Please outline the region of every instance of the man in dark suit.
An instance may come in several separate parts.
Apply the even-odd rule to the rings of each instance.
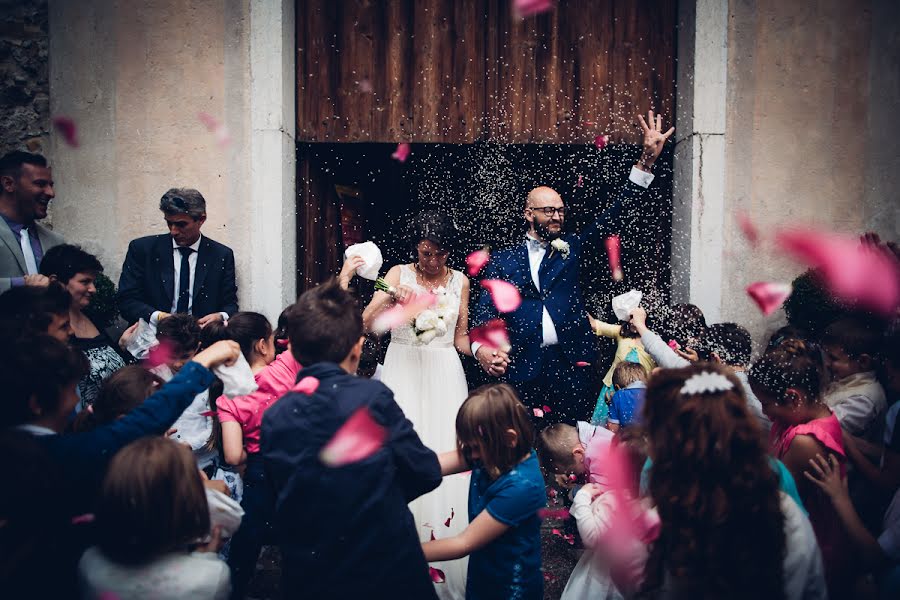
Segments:
[[[522,295],[521,305],[513,312],[503,315],[509,331],[512,361],[504,350],[473,343],[472,350],[482,368],[490,375],[507,379],[516,389],[526,406],[536,407],[549,406],[552,410],[544,415],[544,422],[573,422],[589,419],[595,401],[589,370],[577,366],[578,362],[593,363],[597,355],[596,339],[590,329],[579,283],[579,264],[582,251],[599,243],[602,237],[612,233],[623,206],[642,195],[653,179],[650,170],[675,128],[663,132],[661,117],[654,118],[652,111],[648,113],[650,124],[639,117],[644,133],[642,156],[631,172],[628,182],[618,194],[611,207],[604,211],[591,226],[578,235],[564,233],[565,207],[561,196],[549,187],[537,187],[528,194],[524,214],[528,229],[523,242],[514,248],[494,253],[484,273],[484,279],[499,279],[514,284]],[[499,316],[488,293],[480,296],[475,323],[484,323]]]
[[[50,201],[55,197],[51,171],[44,156],[15,150],[0,158],[0,216],[4,220],[0,225],[0,293],[14,287],[25,285],[46,286],[49,282],[48,278],[39,274],[40,261],[47,250],[65,242],[61,236],[39,225],[35,221],[46,218]]]
[[[169,234],[143,237],[132,241],[129,245],[120,277],[118,298],[122,316],[131,323],[141,319],[155,322],[171,313],[191,313],[197,317],[202,327],[212,321],[224,319],[238,311],[234,256],[230,248],[201,235],[200,230],[206,219],[206,201],[197,190],[172,188],[161,197],[160,206],[169,229]]]

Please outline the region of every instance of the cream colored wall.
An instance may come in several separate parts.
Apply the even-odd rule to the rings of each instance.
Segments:
[[[170,187],[195,187],[207,200],[208,219],[202,233],[235,249],[240,295],[245,298],[251,269],[250,133],[248,3],[242,0],[165,0],[122,2],[107,0],[80,2],[50,0],[51,59],[51,113],[72,116],[79,125],[80,148],[54,145],[49,154],[54,167],[57,196],[53,206],[53,224],[67,239],[97,253],[110,276],[117,279],[128,242],[136,237],[166,232],[158,204],[160,196]],[[202,110],[226,122],[233,141],[227,148],[220,147],[196,116]]]
[[[900,128],[900,44],[897,39],[898,5],[895,0],[860,1],[830,0],[787,2],[783,0],[732,0],[729,4],[727,106],[726,127],[722,320],[734,320],[749,326],[757,341],[784,321],[781,312],[765,320],[744,293],[745,285],[754,281],[789,281],[802,271],[802,267],[771,252],[752,249],[741,236],[732,217],[739,208],[751,214],[765,233],[780,225],[806,223],[851,233],[874,229],[889,239],[900,239],[897,194],[900,184],[900,147],[896,133]]]

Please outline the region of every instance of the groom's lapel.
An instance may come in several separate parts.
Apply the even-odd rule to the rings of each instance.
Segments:
[[[531,271],[527,243],[521,243],[516,250],[514,254],[519,286],[521,290],[527,290],[533,292],[536,296],[540,293],[535,285],[531,275]]]
[[[551,288],[556,279],[562,272],[568,260],[572,260],[571,256],[568,258],[563,258],[560,252],[553,250],[552,256],[548,256],[541,268],[541,274],[540,278],[545,292]],[[548,247],[548,253],[552,250]]]

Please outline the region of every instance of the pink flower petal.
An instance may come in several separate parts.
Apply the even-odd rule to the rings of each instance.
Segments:
[[[745,289],[747,293],[760,309],[764,316],[768,316],[781,307],[792,291],[792,285],[784,283],[757,282],[750,285]]]
[[[77,515],[70,520],[73,525],[85,524],[92,523],[95,519],[95,515],[91,513],[85,513],[87,514]]]
[[[744,236],[752,246],[758,245],[761,237],[758,229],[751,219],[748,213],[740,210],[736,215],[738,225]]]
[[[445,583],[445,575],[443,571],[439,569],[429,566],[429,573],[431,577],[433,583]]]
[[[552,412],[551,408],[547,405],[543,405],[543,407],[542,408],[545,414],[548,413]]]
[[[430,536],[430,540],[433,541],[437,540],[435,535],[434,530],[431,530]]]
[[[216,143],[221,147],[226,147],[231,141],[231,136],[226,126],[213,116],[205,112],[198,113],[198,118],[206,127],[209,132],[213,133]]]
[[[145,366],[149,369],[168,363],[171,359],[173,351],[172,344],[166,340],[162,340],[155,346],[151,347],[145,360]]]
[[[583,361],[579,361],[575,363],[576,368],[577,367],[587,367],[591,365],[591,363]]]
[[[490,255],[486,249],[482,249],[469,254],[466,260],[467,268],[467,272],[469,276],[473,277],[477,275],[489,261]]]
[[[412,323],[416,316],[424,310],[436,304],[437,298],[434,294],[428,293],[423,293],[417,295],[411,300],[405,304],[397,304],[389,309],[381,313],[373,322],[372,328],[375,333],[381,334],[391,330],[399,326]]]
[[[501,312],[505,313],[515,311],[521,303],[521,297],[519,291],[513,284],[500,280],[482,280],[481,285],[491,293],[495,307]]]
[[[623,273],[620,261],[620,240],[618,236],[613,235],[606,238],[605,243],[611,272],[613,280],[620,281],[623,279]]]
[[[501,319],[494,319],[482,325],[471,330],[469,334],[471,342],[477,342],[484,345],[506,351],[510,349],[510,345],[506,323]]]
[[[314,394],[318,388],[320,384],[319,380],[314,377],[308,376],[303,378],[293,386],[291,391],[308,395]]]
[[[450,517],[447,518],[444,523],[445,527],[449,527],[450,525],[451,520],[454,518],[455,514],[453,508],[451,508],[451,513]]]
[[[521,19],[529,16],[533,16],[553,9],[555,5],[555,0],[514,0],[513,5],[513,11],[514,15]]]
[[[538,418],[542,418],[544,417],[544,413],[542,409],[538,408],[532,408],[534,417]]]
[[[410,154],[410,143],[399,143],[395,151],[391,156],[394,159],[400,162],[405,162]]]
[[[77,138],[77,127],[73,119],[63,116],[57,116],[52,118],[52,123],[55,128],[63,138],[66,144],[72,147],[78,147],[79,145]]]
[[[667,345],[673,350],[677,350],[681,348],[681,346],[676,340],[672,339],[670,340],[669,340]]]
[[[775,235],[778,246],[803,263],[821,272],[825,284],[834,297],[892,318],[900,304],[900,264],[892,254],[873,250],[860,245],[857,238],[811,229],[790,229],[780,231]]]
[[[199,413],[199,416],[204,417],[216,417],[217,415],[217,411],[213,410],[208,410],[210,411],[206,411]]]
[[[555,499],[557,497],[558,493],[556,489],[554,488],[550,488],[549,491],[549,495],[550,497]]]
[[[605,135],[599,135],[595,137],[594,142],[595,147],[601,150],[609,143],[609,136]]]
[[[551,509],[543,508],[538,510],[538,514],[539,518],[544,519],[567,519],[571,516],[568,509],[564,508],[558,509]]]
[[[576,187],[581,188],[583,185],[583,176],[579,174],[577,178]]]
[[[367,407],[363,406],[351,415],[323,448],[320,454],[320,460],[326,465],[332,467],[338,467],[365,459],[375,453],[382,447],[387,435],[386,429],[374,421]]]
[[[285,348],[287,347],[289,343],[289,339],[282,339],[284,338],[275,340],[275,344],[280,347]]]

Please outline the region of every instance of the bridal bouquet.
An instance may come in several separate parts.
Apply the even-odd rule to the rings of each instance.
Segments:
[[[416,316],[413,325],[417,341],[421,344],[428,344],[436,338],[445,335],[448,330],[448,324],[453,308],[453,302],[447,290],[442,286],[434,290],[436,301],[433,306],[422,311]]]

